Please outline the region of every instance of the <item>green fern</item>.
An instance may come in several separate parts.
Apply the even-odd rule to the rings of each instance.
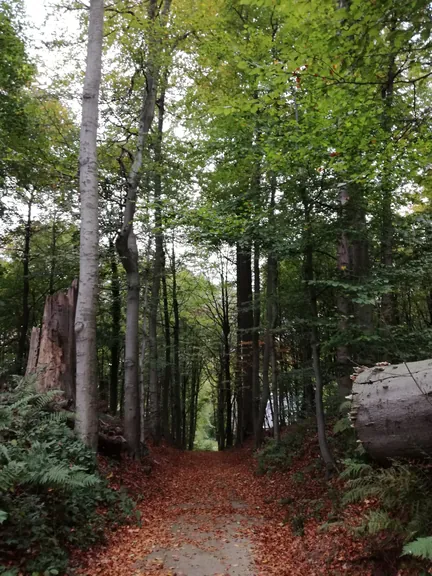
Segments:
[[[419,558],[431,560],[432,558],[432,537],[422,537],[424,538],[419,538],[405,545],[403,549],[402,555],[411,555]]]
[[[373,498],[378,502],[380,507],[366,514],[358,531],[364,534],[376,534],[383,531],[389,532],[406,541],[431,532],[432,526],[432,498],[426,496],[432,492],[432,480],[429,470],[419,464],[415,465],[394,461],[390,467],[382,468],[351,460],[347,460],[345,469],[341,475],[346,482],[346,491],[343,498],[345,505],[363,501],[368,498]]]
[[[54,410],[60,394],[56,389],[43,393],[34,390],[34,379],[23,379],[10,386],[0,396],[0,536],[1,548],[20,560],[20,572],[24,566],[29,569],[24,573],[66,573],[67,551],[71,547],[87,546],[99,540],[103,534],[103,528],[110,517],[116,521],[122,520],[122,506],[129,514],[133,509],[127,498],[110,490],[98,474],[95,455],[79,440],[68,426],[69,413]],[[108,515],[97,514],[101,504],[108,507]]]
[[[371,466],[362,462],[358,462],[354,460],[348,459],[344,461],[345,468],[340,475],[342,479],[348,480],[349,479],[354,479],[359,477],[365,475],[369,474],[372,470]]]

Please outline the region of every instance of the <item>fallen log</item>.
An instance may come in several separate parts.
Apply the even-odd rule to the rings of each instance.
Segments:
[[[382,363],[370,368],[364,369],[353,377],[354,382],[351,396],[347,397],[352,400],[351,412],[349,416],[358,436],[358,440],[372,457],[381,460],[395,458],[421,458],[432,454],[432,360],[392,365]]]

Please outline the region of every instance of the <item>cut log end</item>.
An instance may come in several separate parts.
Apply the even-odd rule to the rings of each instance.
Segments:
[[[350,419],[360,441],[367,452],[376,459],[407,458],[419,458],[432,455],[432,434],[430,433],[432,420],[432,359],[405,364],[391,365],[383,363],[357,373],[353,383],[352,404]]]

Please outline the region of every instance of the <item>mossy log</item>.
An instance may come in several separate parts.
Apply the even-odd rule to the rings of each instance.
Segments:
[[[365,369],[354,377],[352,396],[348,397],[352,399],[350,418],[359,439],[366,451],[373,457],[380,460],[395,458],[422,458],[432,454],[432,360],[421,361],[394,365],[383,363],[372,368]]]

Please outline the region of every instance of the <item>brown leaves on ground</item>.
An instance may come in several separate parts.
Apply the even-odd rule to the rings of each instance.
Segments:
[[[325,531],[320,528],[334,506],[333,495],[342,489],[338,479],[326,484],[319,466],[314,465],[319,459],[315,439],[308,440],[302,457],[297,459],[288,472],[262,476],[255,475],[256,463],[250,450],[233,450],[222,453],[210,452],[181,452],[168,448],[156,448],[152,450],[152,472],[149,477],[143,464],[126,460],[112,472],[111,480],[115,486],[125,485],[135,497],[142,498],[138,506],[141,516],[141,526],[125,526],[110,534],[105,545],[75,557],[75,562],[80,564],[79,575],[129,576],[142,575],[174,576],[175,572],[158,558],[145,562],[149,554],[160,548],[175,550],[186,544],[187,535],[172,530],[172,526],[182,518],[202,532],[210,529],[217,532],[217,526],[228,517],[234,517],[241,505],[241,514],[245,521],[240,522],[239,535],[250,539],[254,548],[254,574],[258,576],[382,576],[409,574],[392,566],[388,558],[373,558],[367,541],[353,538],[352,532],[341,522],[336,522]],[[338,520],[355,523],[361,512],[361,507],[338,510]],[[397,563],[397,553],[391,560]],[[296,535],[296,521],[300,534]]]

